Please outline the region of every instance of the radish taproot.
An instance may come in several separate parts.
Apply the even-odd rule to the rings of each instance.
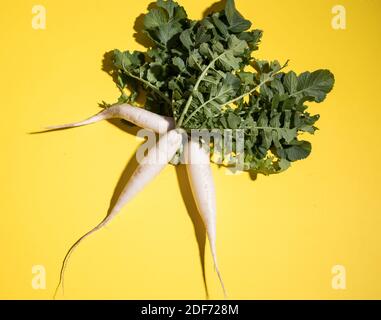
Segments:
[[[185,155],[187,172],[195,202],[204,224],[209,241],[212,256],[214,263],[215,269],[219,278],[225,297],[227,297],[227,295],[223,281],[218,267],[216,247],[216,205],[215,188],[210,163],[210,154],[200,146],[198,141],[194,139],[190,139],[185,148]]]
[[[85,239],[93,233],[107,225],[120,211],[124,205],[128,202],[151,181],[159,174],[172,158],[181,145],[182,139],[182,135],[176,130],[171,130],[160,138],[156,145],[150,149],[149,149],[147,154],[140,162],[127,184],[122,191],[117,201],[106,217],[95,227],[86,233],[73,244],[68,251],[63,261],[60,274],[60,279],[55,294],[56,295],[61,284],[63,288],[65,270],[68,261],[75,248]]]
[[[174,128],[174,123],[173,118],[169,117],[162,116],[139,107],[135,107],[127,104],[121,104],[119,105],[114,105],[87,119],[82,121],[66,124],[60,125],[50,126],[45,129],[50,130],[54,130],[70,128],[88,125],[104,120],[113,119],[121,119],[126,120],[142,128],[146,129],[151,130],[157,133],[164,133]]]

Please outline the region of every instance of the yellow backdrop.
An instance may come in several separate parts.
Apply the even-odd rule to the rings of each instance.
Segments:
[[[331,25],[333,7],[337,0],[283,1],[237,0],[237,7],[265,33],[258,57],[283,61],[290,59],[290,67],[298,72],[323,68],[329,68],[336,76],[335,88],[324,104],[311,107],[321,114],[320,131],[312,138],[313,152],[309,159],[295,163],[286,173],[252,181],[247,174],[236,176],[227,175],[224,169],[213,168],[217,191],[218,215],[218,252],[221,270],[231,299],[316,299],[381,298],[380,172],[379,168],[380,144],[379,125],[381,117],[380,92],[380,40],[381,2],[374,0],[341,0],[347,15],[346,30],[334,30]],[[38,135],[27,134],[45,126],[84,118],[99,111],[97,104],[103,100],[113,103],[119,94],[111,79],[101,68],[102,54],[112,49],[144,49],[134,40],[134,18],[145,12],[150,1],[108,0],[55,1],[3,0],[0,5],[0,84],[1,98],[0,215],[0,299],[50,299],[53,294],[63,256],[72,242],[103,218],[121,174],[141,142],[121,128],[107,122],[81,128]],[[74,254],[67,270],[65,292],[60,298],[150,299],[205,299],[205,293],[197,234],[201,248],[203,241],[198,218],[188,214],[189,192],[183,182],[185,172],[170,166],[125,208],[109,226],[83,243]],[[205,269],[210,298],[223,298],[207,247],[205,258]],[[181,0],[191,18],[200,18],[212,1]],[[46,9],[46,30],[32,29],[32,6],[42,4]],[[39,289],[33,284],[33,265],[46,270],[46,288]],[[339,273],[346,278],[345,289],[335,287],[334,265],[340,265]],[[184,203],[178,179],[186,198]]]

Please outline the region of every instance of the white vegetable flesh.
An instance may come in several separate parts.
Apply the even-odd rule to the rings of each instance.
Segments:
[[[173,118],[169,117],[162,116],[139,107],[136,107],[126,104],[112,106],[89,118],[83,121],[47,127],[48,130],[53,130],[77,127],[92,124],[104,120],[117,118],[126,120],[142,128],[152,130],[157,133],[162,134],[174,128],[174,122]]]
[[[203,220],[208,237],[212,256],[217,274],[219,278],[225,297],[227,296],[224,284],[218,267],[216,247],[216,203],[215,188],[210,163],[210,158],[208,153],[199,145],[198,141],[191,139],[188,143],[185,149],[185,157],[187,161],[187,171],[193,195],[199,212]]]

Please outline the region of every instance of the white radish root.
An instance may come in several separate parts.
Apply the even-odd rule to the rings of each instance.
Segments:
[[[213,258],[215,269],[221,284],[226,299],[227,293],[225,289],[224,283],[218,267],[216,247],[216,203],[215,190],[212,173],[210,165],[210,159],[208,153],[199,145],[198,141],[191,139],[185,148],[185,155],[187,162],[186,166],[189,180],[196,205],[204,223],[210,244],[211,253]]]
[[[68,251],[63,261],[60,275],[60,279],[54,297],[56,295],[61,285],[63,290],[64,276],[65,270],[69,259],[74,250],[82,241],[95,232],[107,225],[120,211],[124,205],[128,202],[151,181],[159,174],[172,158],[182,143],[182,135],[176,130],[171,130],[160,138],[156,145],[150,149],[145,157],[141,161],[139,165],[122,191],[116,203],[113,207],[108,215],[97,226],[86,233],[75,242]],[[157,159],[161,159],[158,163]]]
[[[112,106],[89,118],[83,121],[60,125],[46,127],[47,130],[53,130],[77,127],[92,124],[104,120],[117,118],[126,120],[142,128],[152,130],[157,133],[161,134],[166,132],[174,128],[174,122],[173,118],[169,117],[165,117],[149,111],[142,108],[136,107],[126,104]]]

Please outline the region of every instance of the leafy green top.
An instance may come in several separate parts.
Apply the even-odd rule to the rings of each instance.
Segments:
[[[152,42],[152,46],[145,52],[114,50],[114,73],[117,77],[118,86],[122,93],[119,102],[134,102],[142,88],[146,95],[145,108],[160,114],[174,117],[177,126],[186,130],[195,129],[244,129],[245,147],[245,170],[266,174],[278,173],[288,168],[291,162],[305,158],[311,153],[311,143],[298,139],[298,135],[304,132],[313,134],[316,129],[315,124],[320,115],[311,115],[306,110],[306,101],[321,103],[334,86],[334,75],[327,70],[319,70],[298,75],[292,71],[285,73],[281,70],[288,64],[281,66],[277,60],[271,62],[253,59],[252,54],[257,49],[263,33],[258,29],[250,30],[251,22],[245,19],[236,9],[234,0],[227,0],[224,11],[213,13],[199,21],[189,19],[183,7],[171,0],[157,0],[155,7],[150,9],[144,19],[144,32]],[[124,88],[129,88],[131,93],[127,94]]]

